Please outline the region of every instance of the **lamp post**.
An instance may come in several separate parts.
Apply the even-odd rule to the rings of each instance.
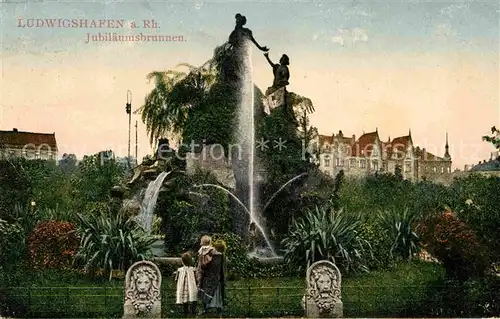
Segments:
[[[131,134],[131,108],[132,94],[130,90],[127,90],[127,95],[126,112],[128,115],[128,154],[127,161],[130,169],[131,166],[130,161],[130,154]]]
[[[135,165],[138,165],[138,158],[137,160],[138,152],[138,122],[136,119],[135,128],[135,158],[136,162]]]

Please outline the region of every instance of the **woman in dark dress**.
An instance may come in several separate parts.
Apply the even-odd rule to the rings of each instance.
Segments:
[[[225,243],[217,242],[214,246],[215,249],[210,252],[211,256],[211,260],[206,265],[202,265],[201,268],[202,272],[199,285],[199,298],[203,304],[203,312],[207,313],[209,309],[214,308],[219,314],[222,310],[224,297],[225,293],[224,289],[225,283],[225,258],[224,254],[225,248]]]

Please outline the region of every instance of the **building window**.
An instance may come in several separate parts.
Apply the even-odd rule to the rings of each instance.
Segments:
[[[437,168],[435,167],[433,167],[433,172],[436,173],[437,172]]]
[[[336,166],[344,166],[344,159],[338,158],[336,160]]]
[[[411,162],[406,162],[405,168],[405,172],[411,172],[412,168],[411,167]]]
[[[325,167],[329,167],[330,165],[330,159],[329,158],[325,158],[324,163],[325,163]]]
[[[372,161],[372,170],[378,171],[379,169],[378,161]]]
[[[359,167],[361,168],[365,168],[366,167],[366,163],[365,160],[360,160],[359,163]]]
[[[351,168],[355,168],[356,166],[356,160],[354,159],[350,159],[350,166]]]
[[[444,171],[444,167],[441,167],[441,172],[443,175]]]

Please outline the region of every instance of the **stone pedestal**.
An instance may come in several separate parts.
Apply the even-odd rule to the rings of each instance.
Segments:
[[[339,318],[343,317],[343,304],[341,300],[341,274],[337,267],[332,262],[324,260],[316,262],[307,269],[306,282],[306,290],[303,298],[302,299],[302,306],[306,312],[306,317],[313,318]]]
[[[147,261],[141,261],[133,264],[128,270],[126,274],[125,287],[124,310],[123,318],[161,318],[161,274],[158,268],[154,263]]]
[[[282,87],[278,89],[273,89],[269,88],[267,92],[264,100],[264,104],[265,108],[264,109],[266,114],[270,114],[272,110],[285,104],[286,88]]]

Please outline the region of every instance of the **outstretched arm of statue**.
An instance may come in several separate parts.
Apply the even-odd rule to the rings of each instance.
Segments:
[[[275,64],[270,60],[268,52],[264,53],[264,55],[266,58],[269,64],[274,68],[275,66]]]
[[[265,52],[269,51],[269,48],[260,46],[258,42],[257,42],[253,36],[254,35],[250,32],[249,36],[250,36],[251,41],[256,45],[258,49]]]

